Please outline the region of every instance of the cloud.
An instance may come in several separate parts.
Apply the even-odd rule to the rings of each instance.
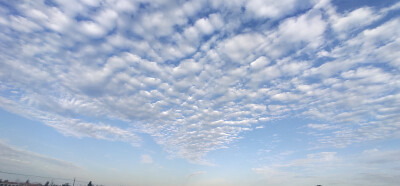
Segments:
[[[308,154],[306,158],[302,159],[298,159],[293,161],[286,165],[278,165],[280,166],[287,167],[285,166],[291,167],[306,166],[308,167],[317,165],[323,163],[324,165],[322,166],[327,166],[327,163],[333,162],[337,161],[336,154],[336,152],[319,152],[321,153],[309,154]]]
[[[205,171],[197,171],[190,173],[187,177],[187,179],[189,179],[194,176],[199,175],[207,174],[207,172]]]
[[[221,53],[226,55],[227,56],[234,62],[239,63],[243,63],[247,62],[246,58],[252,57],[253,52],[255,52],[256,48],[265,42],[265,38],[261,35],[257,33],[252,33],[250,34],[245,34],[237,35],[231,38],[229,38],[220,44],[221,45],[220,47],[222,52]]]
[[[268,181],[263,181],[265,185],[265,182],[270,184],[289,185],[289,184],[287,180],[292,180],[291,178],[295,177],[296,175],[293,173],[276,169],[274,168],[266,167],[262,167],[260,168],[253,168],[252,170],[256,173],[265,177],[263,177],[263,178]]]
[[[50,157],[45,156],[40,154],[25,150],[12,146],[0,140],[0,164],[3,170],[19,172],[24,172],[29,169],[32,172],[45,172],[53,174],[47,176],[64,175],[74,176],[78,172],[82,174],[81,177],[86,176],[83,174],[86,174],[83,168],[71,162],[66,161]]]
[[[322,35],[325,30],[326,22],[322,20],[321,14],[317,11],[313,10],[306,13],[298,17],[293,18],[289,18],[279,25],[279,32],[281,35],[280,37],[285,40],[289,40],[291,42],[295,42],[306,41],[310,42],[316,39]]]
[[[94,22],[90,21],[85,21],[80,23],[80,27],[82,32],[83,33],[88,36],[91,37],[101,37],[105,35],[106,33],[106,31],[99,25]]]
[[[311,5],[312,4],[308,1],[298,1],[294,0],[274,1],[252,0],[251,0],[247,2],[245,6],[248,13],[253,15],[258,18],[268,18],[275,19],[290,14],[294,12],[305,8]]]
[[[352,11],[353,12],[349,12],[346,16],[339,18],[336,19],[333,24],[333,28],[339,32],[347,31],[351,29],[358,28],[359,28],[365,25],[369,24],[375,20],[380,18],[380,16],[375,15],[371,15],[374,13],[371,9],[367,7],[363,7]],[[374,18],[372,19],[366,19],[370,17]]]
[[[149,155],[145,154],[141,156],[141,163],[148,164],[154,163],[153,162],[152,157]]]
[[[321,130],[330,130],[335,129],[338,127],[336,126],[335,126],[327,124],[307,124],[307,127],[314,129]]]
[[[271,184],[290,185],[294,182],[300,185],[322,184],[327,185],[335,184],[338,185],[371,185],[382,184],[382,183],[390,185],[399,180],[395,176],[399,171],[399,161],[397,157],[398,150],[385,150],[371,149],[361,152],[357,152],[352,155],[347,155],[334,152],[323,152],[307,154],[305,158],[291,159],[280,155],[280,159],[273,161],[276,162],[266,166],[251,169],[257,174],[259,174],[262,179],[262,184]],[[338,182],[337,177],[343,178]]]
[[[377,165],[383,165],[393,163],[398,164],[400,161],[399,155],[400,151],[398,150],[388,150],[370,149],[372,150],[367,150],[363,151],[363,155],[360,161],[366,164]]]
[[[96,123],[84,122],[78,119],[69,118],[54,114],[47,114],[40,111],[35,110],[31,110],[28,108],[23,108],[13,101],[2,98],[0,98],[0,105],[5,109],[11,112],[15,113],[20,114],[25,117],[41,121],[45,124],[56,129],[58,131],[67,136],[72,136],[80,138],[85,137],[90,137],[98,139],[108,140],[113,141],[121,141],[129,143],[135,146],[139,146],[141,139],[130,131],[122,129],[121,128],[100,123]]]
[[[293,116],[308,119],[314,119],[323,124],[311,124],[306,126],[317,138],[313,145],[343,147],[358,142],[399,137],[399,78],[399,37],[398,19],[390,16],[397,5],[379,9],[370,7],[363,7],[344,13],[337,12],[335,6],[327,1],[281,1],[277,2],[257,1],[217,1],[210,4],[203,1],[189,1],[184,3],[159,1],[149,4],[130,1],[107,1],[56,1],[51,5],[39,1],[29,4],[22,2],[8,2],[1,5],[0,61],[0,106],[6,110],[42,122],[66,135],[124,142],[138,146],[141,140],[138,134],[147,133],[172,156],[186,159],[190,162],[210,165],[206,157],[208,152],[227,147],[261,124],[282,118]],[[105,119],[121,121],[121,125],[100,122]],[[9,7],[15,7],[15,11],[9,11]]]

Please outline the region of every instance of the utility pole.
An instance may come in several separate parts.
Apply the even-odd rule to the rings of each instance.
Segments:
[[[74,186],[75,182],[75,178],[74,176],[73,186]]]

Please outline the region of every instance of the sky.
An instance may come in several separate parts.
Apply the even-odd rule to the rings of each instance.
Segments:
[[[75,178],[79,184],[84,185],[90,180],[95,184],[123,186],[226,186],[305,185],[358,186],[397,185],[400,181],[400,2],[393,0],[278,0],[204,0],[182,1],[156,0],[152,1],[132,0],[20,0],[12,1],[0,0],[0,179],[29,180],[43,183],[51,178],[56,182],[70,182]]]

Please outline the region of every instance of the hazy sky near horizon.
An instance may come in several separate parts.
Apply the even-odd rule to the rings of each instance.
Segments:
[[[292,185],[324,185],[350,186],[397,185],[400,180],[400,2],[393,0],[278,0],[195,0],[191,1],[67,0],[8,1],[0,0],[0,171],[82,180],[107,185],[187,186]],[[0,173],[0,178],[10,176]]]

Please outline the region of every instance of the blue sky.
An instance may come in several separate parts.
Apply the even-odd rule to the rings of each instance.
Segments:
[[[189,185],[193,186],[280,185],[394,185],[400,182],[400,58],[400,3],[395,1],[293,0],[166,1],[90,0],[41,0],[37,1],[0,1],[0,171],[81,180],[107,185]],[[28,179],[23,176],[15,176],[2,173],[0,177],[12,179]]]

